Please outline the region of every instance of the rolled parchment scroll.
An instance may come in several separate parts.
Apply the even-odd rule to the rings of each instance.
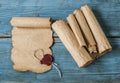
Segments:
[[[65,46],[71,54],[74,59],[78,65],[80,67],[84,67],[91,63],[93,60],[89,54],[84,47],[81,47],[78,42],[74,34],[66,22],[62,20],[59,20],[55,22],[52,24],[52,27],[55,31]]]
[[[95,39],[94,39],[91,31],[88,24],[87,23],[85,18],[81,11],[82,10],[76,9],[74,12],[76,18],[80,27],[80,28],[82,31],[85,38],[88,50],[90,53],[90,54],[95,55],[93,54],[98,52],[97,51]]]
[[[86,6],[82,6],[81,9],[86,19],[89,26],[96,41],[97,45],[98,53],[99,51],[98,57],[102,55],[107,52],[112,50],[112,48],[110,44],[103,31],[95,16],[92,11],[88,5],[84,5]]]
[[[24,28],[22,27],[28,28],[26,27],[31,28],[51,28],[50,24],[51,26],[51,20],[50,22],[51,19],[50,18],[46,18],[40,17],[41,18],[35,17],[13,17],[10,22],[12,26],[16,27],[20,27]]]
[[[84,46],[86,47],[87,46],[82,34],[82,33],[76,19],[74,15],[73,14],[69,14],[69,17],[68,15],[67,20],[71,28],[77,39],[77,40],[81,47]]]

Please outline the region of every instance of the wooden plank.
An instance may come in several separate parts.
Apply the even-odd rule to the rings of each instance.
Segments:
[[[35,16],[52,17],[54,20],[59,19],[65,19],[68,15],[68,14],[73,12],[73,10],[74,10],[85,4],[89,4],[92,8],[102,27],[107,36],[119,36],[120,34],[118,31],[120,31],[120,23],[118,23],[120,20],[120,16],[119,18],[120,12],[120,1],[118,0],[81,0],[73,0],[75,1],[69,0],[70,1],[64,0],[51,0],[53,1],[45,0],[41,1],[37,0],[22,0],[18,1],[14,0],[9,0],[3,1],[5,0],[0,0],[0,31],[0,35],[2,34],[7,35],[11,35],[11,27],[9,22],[12,16]]]
[[[120,79],[120,64],[119,66],[120,60],[120,56],[119,58],[120,50],[120,38],[109,38],[110,42],[111,43],[113,47],[113,51],[110,53],[108,53],[102,57],[97,60],[92,64],[86,68],[78,68],[77,64],[75,62],[69,53],[61,42],[58,38],[55,38],[55,42],[52,48],[55,61],[58,65],[58,66],[61,70],[63,74],[63,75],[62,79],[60,79],[57,72],[54,68],[50,71],[46,73],[40,74],[33,73],[31,72],[27,72],[21,73],[13,70],[12,67],[12,63],[10,59],[10,55],[12,46],[11,43],[11,39],[9,38],[0,38],[0,83],[10,83],[8,82],[14,83],[18,82],[27,83],[64,83],[99,83],[103,82],[102,83],[106,82],[110,83],[117,82],[119,83]]]

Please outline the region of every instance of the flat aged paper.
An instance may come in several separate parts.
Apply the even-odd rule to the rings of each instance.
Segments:
[[[52,56],[52,52],[50,48],[53,42],[51,27],[50,24],[51,26],[50,18],[45,18],[29,17],[13,17],[11,21],[11,25],[13,26],[12,35],[12,46],[13,46],[12,50],[11,59],[13,62],[14,63],[13,68],[18,71],[30,71],[34,72],[39,73],[45,72],[51,69],[52,65],[48,66],[43,64],[40,64],[40,60],[43,58],[44,54],[51,54]]]

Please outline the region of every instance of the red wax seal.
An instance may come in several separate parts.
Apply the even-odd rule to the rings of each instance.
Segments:
[[[43,60],[40,60],[41,65],[42,64],[46,64],[44,65],[50,66],[52,64],[53,58],[50,54],[45,54],[43,58],[41,59]]]

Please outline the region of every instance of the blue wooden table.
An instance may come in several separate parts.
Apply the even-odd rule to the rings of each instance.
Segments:
[[[0,0],[0,83],[120,83],[120,0]],[[23,73],[13,70],[12,65],[13,64],[10,59],[12,45],[11,38],[11,29],[12,29],[9,22],[12,16],[33,16],[38,17],[40,16],[45,17],[49,17],[53,18],[53,20],[61,19],[65,19],[68,15],[68,14],[73,12],[74,9],[78,8],[84,4],[88,4],[92,7],[93,11],[95,14],[110,42],[113,48],[112,52],[108,53],[101,57],[89,66],[85,68],[78,68],[78,67],[73,59],[69,53],[59,39],[55,33],[54,34],[55,43],[52,47],[54,57],[56,62],[61,70],[64,76],[60,79],[57,72],[53,67],[51,71],[41,74],[38,74],[30,72],[25,72]]]

